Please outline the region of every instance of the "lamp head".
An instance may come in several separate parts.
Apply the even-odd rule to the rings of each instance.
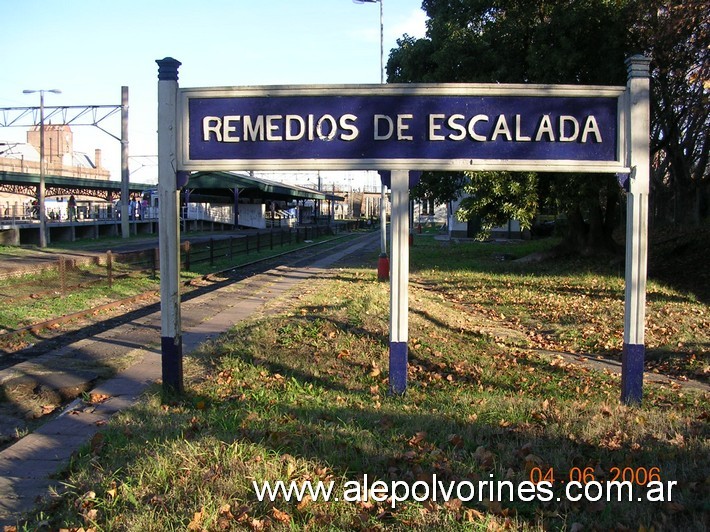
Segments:
[[[36,90],[32,90],[26,89],[22,91],[25,94],[40,93],[51,92],[49,93],[61,94],[62,91],[59,89],[50,89],[42,90],[44,89]]]

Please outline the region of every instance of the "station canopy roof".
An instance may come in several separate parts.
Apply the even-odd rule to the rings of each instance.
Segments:
[[[234,172],[214,171],[194,172],[189,177],[187,184],[184,188],[190,191],[190,202],[209,201],[230,203],[234,202],[234,190],[238,189],[240,198],[271,200],[330,200],[335,199],[341,201],[345,198],[299,186],[286,184],[246,174]]]
[[[74,194],[98,197],[106,200],[120,196],[121,186],[120,181],[79,177],[60,176],[49,174],[45,176],[46,197]],[[0,171],[0,188],[5,192],[34,196],[34,189],[40,184],[40,174],[10,171]],[[143,192],[156,186],[131,182],[128,187],[130,192]]]

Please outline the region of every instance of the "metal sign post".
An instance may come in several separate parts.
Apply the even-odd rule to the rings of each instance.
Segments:
[[[404,394],[407,386],[408,356],[408,290],[409,266],[409,172],[405,170],[394,170],[391,175],[392,218],[391,223],[390,328],[389,373],[389,385],[390,393],[397,395]]]
[[[178,70],[181,63],[171,58],[155,61],[159,64],[158,103],[158,137],[159,177],[158,189],[159,203],[159,239],[161,302],[161,344],[163,387],[165,391],[183,393],[182,339],[180,305],[179,277],[180,271],[179,238],[179,224],[176,153]]]
[[[640,404],[642,399],[642,391],[645,351],[644,341],[647,268],[647,239],[648,201],[650,173],[650,151],[649,146],[650,116],[649,59],[642,56],[633,56],[627,61],[628,73],[628,94],[629,118],[627,122],[628,162],[631,172],[628,182],[626,236],[624,338],[622,360],[622,380],[621,401],[626,404]]]

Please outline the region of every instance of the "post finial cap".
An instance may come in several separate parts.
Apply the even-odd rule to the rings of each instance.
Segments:
[[[158,79],[162,81],[178,81],[178,69],[181,65],[181,62],[171,57],[167,57],[156,61],[159,67]]]

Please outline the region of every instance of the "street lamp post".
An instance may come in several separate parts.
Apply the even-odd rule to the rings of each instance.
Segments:
[[[378,262],[378,279],[382,281],[388,279],[389,275],[389,261],[387,256],[386,233],[386,188],[384,184],[381,184],[380,207],[381,253]],[[385,82],[384,75],[384,31],[383,8],[383,0],[353,0],[355,4],[376,3],[380,3],[380,81],[382,85]]]
[[[380,3],[380,73],[381,83],[384,83],[384,42],[383,6],[383,0],[353,0],[353,2],[357,4],[374,3]]]
[[[40,227],[39,244],[40,248],[45,248],[47,244],[46,217],[45,208],[45,161],[44,138],[44,92],[60,94],[62,90],[56,89],[50,89],[46,90],[43,89],[39,90],[23,90],[24,94],[40,93],[40,156],[40,180],[38,190],[38,212]]]

